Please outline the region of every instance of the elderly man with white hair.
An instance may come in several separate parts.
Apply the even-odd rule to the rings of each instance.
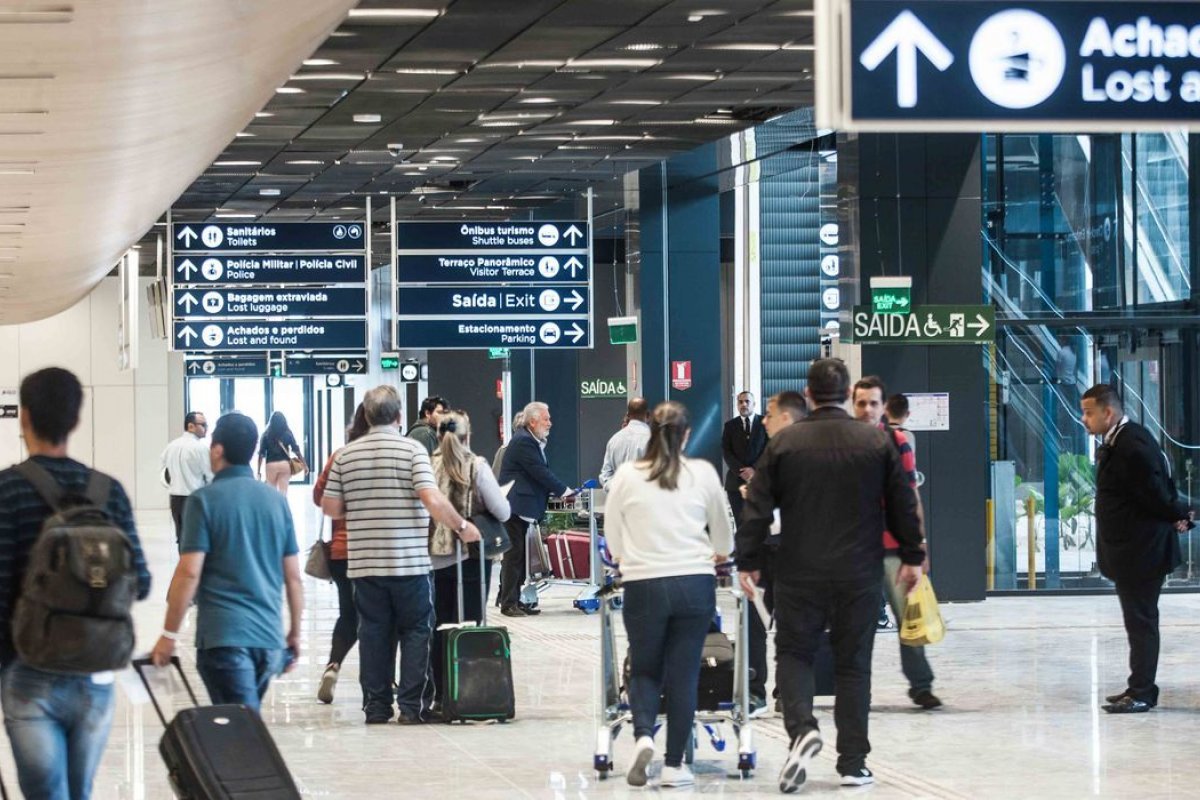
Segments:
[[[512,481],[513,485],[508,495],[512,513],[506,524],[513,547],[505,554],[502,565],[500,595],[501,614],[517,617],[540,613],[535,607],[520,604],[520,591],[526,579],[526,539],[528,526],[543,517],[549,496],[569,497],[573,492],[547,466],[544,450],[552,424],[549,407],[544,403],[534,401],[524,407],[524,427],[515,431],[505,453],[499,477],[501,485]]]

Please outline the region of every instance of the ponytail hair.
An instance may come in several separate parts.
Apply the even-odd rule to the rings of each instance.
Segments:
[[[438,449],[441,468],[452,483],[462,486],[469,486],[471,481],[471,466],[475,458],[469,446],[470,428],[469,418],[465,411],[455,410],[441,414],[438,430],[440,441]]]
[[[650,437],[644,459],[649,464],[649,480],[656,481],[661,488],[668,490],[678,489],[678,478],[682,463],[682,453],[684,443],[690,430],[690,421],[686,407],[678,402],[669,401],[660,404],[655,408],[650,421]]]

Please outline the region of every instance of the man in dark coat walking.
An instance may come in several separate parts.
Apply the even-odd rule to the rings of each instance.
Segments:
[[[1142,713],[1157,705],[1159,689],[1155,682],[1160,648],[1158,602],[1165,577],[1182,562],[1177,534],[1192,528],[1192,514],[1178,497],[1164,453],[1147,429],[1125,417],[1121,401],[1112,385],[1098,384],[1084,393],[1081,403],[1083,424],[1090,434],[1103,437],[1103,443],[1097,450],[1095,518],[1097,523],[1098,562],[1101,573],[1115,583],[1130,647],[1130,672],[1127,688],[1119,694],[1108,696],[1104,709],[1110,713]]]

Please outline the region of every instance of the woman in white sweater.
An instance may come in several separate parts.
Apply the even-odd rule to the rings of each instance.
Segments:
[[[608,545],[621,570],[625,594],[623,616],[630,644],[631,671],[629,692],[636,739],[634,760],[626,779],[633,786],[646,784],[646,769],[654,755],[653,731],[664,689],[667,709],[667,741],[660,786],[690,786],[695,780],[682,759],[694,722],[702,648],[715,612],[715,563],[725,561],[733,546],[727,500],[715,468],[708,462],[682,456],[691,429],[686,408],[679,403],[667,402],[656,407],[651,420],[651,435],[644,459],[621,465],[609,485],[606,507],[605,532]]]

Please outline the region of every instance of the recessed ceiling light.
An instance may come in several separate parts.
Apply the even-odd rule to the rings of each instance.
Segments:
[[[741,124],[741,121],[728,117],[703,117],[692,120],[697,124],[709,124],[720,125]]]
[[[551,97],[529,97],[518,100],[519,104],[552,104],[558,102],[560,102]]]
[[[437,156],[429,160],[438,163],[457,163],[461,160],[459,158],[451,156]]]
[[[573,126],[594,126],[598,127],[603,126],[610,126],[618,124],[618,121],[614,119],[585,119],[566,122],[565,124]]]
[[[482,143],[486,140],[480,138],[472,137],[465,137],[461,138],[457,138],[455,142],[462,143]]]
[[[325,162],[321,160],[307,159],[301,159],[297,160],[288,160],[286,163],[290,165],[321,165]]]
[[[716,80],[722,77],[722,73],[678,73],[672,74],[655,75],[663,79],[672,80],[703,81],[709,81]]]
[[[309,58],[302,62],[304,66],[317,67],[334,66],[339,65],[339,62],[335,60],[327,58]]]
[[[700,49],[723,51],[747,51],[752,52],[756,51],[769,52],[773,52],[782,49],[785,45],[766,43],[719,43],[701,45]]]
[[[646,69],[662,64],[662,59],[646,58],[580,58],[568,61],[566,65],[568,69],[573,67],[599,69]]]
[[[667,45],[649,42],[643,42],[639,43],[634,43],[623,46],[619,49],[626,51],[643,52],[667,49]]]
[[[811,17],[815,16],[815,10],[800,10],[798,11],[781,12],[778,16],[785,17]]]
[[[214,216],[219,219],[253,219],[257,217],[257,214],[249,213],[243,213],[223,212],[221,213],[216,213]]]
[[[348,72],[322,72],[320,73],[300,73],[292,75],[289,80],[294,81],[356,81],[364,79],[364,73]]]
[[[249,132],[244,131],[240,131],[235,134],[235,138],[248,138],[255,137],[256,134]]]
[[[687,18],[688,22],[699,22],[708,17],[712,17],[721,16],[729,13],[719,9],[712,9],[710,10],[700,10],[689,12]]]
[[[645,106],[654,106],[661,105],[664,101],[644,99],[624,99],[622,100],[614,100],[609,102],[614,105]]]
[[[457,75],[463,71],[458,69],[442,68],[410,67],[395,68],[395,73],[399,74],[418,75]]]
[[[298,94],[307,92],[303,88],[285,86],[276,88],[275,92],[278,94]]]
[[[255,113],[255,118],[267,118],[275,116],[275,114],[271,112],[264,111],[260,111]]]
[[[262,188],[258,190],[260,196],[265,196],[269,197],[280,196],[281,190],[277,188]]]
[[[370,113],[362,113],[358,114],[354,114],[352,117],[353,122],[363,124],[377,124],[382,121],[382,117],[380,114]]]
[[[213,166],[228,167],[240,167],[261,166],[263,162],[256,160],[224,160],[213,162]]]
[[[482,69],[493,68],[503,68],[514,69],[535,68],[556,69],[563,66],[565,62],[561,60],[535,59],[518,61],[500,61],[488,62],[478,65]]]
[[[785,45],[783,49],[789,51],[815,51],[815,44],[794,44]]]
[[[353,19],[432,19],[440,16],[442,12],[436,9],[388,8],[369,8],[365,9],[358,8],[348,11],[348,18]]]

